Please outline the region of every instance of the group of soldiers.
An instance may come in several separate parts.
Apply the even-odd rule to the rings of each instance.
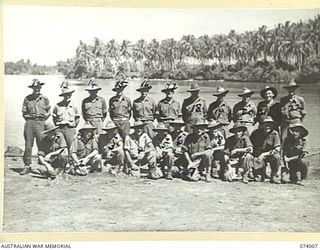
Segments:
[[[54,106],[52,112],[48,98],[40,93],[44,83],[35,78],[29,87],[34,91],[24,99],[22,111],[26,121],[24,129],[25,149],[23,158],[25,166],[20,174],[37,173],[53,179],[61,172],[77,175],[86,175],[95,171],[104,171],[116,176],[123,174],[138,177],[145,171],[150,179],[165,178],[169,179],[178,178],[193,181],[203,180],[209,182],[215,177],[225,181],[242,180],[243,184],[251,181],[264,181],[268,180],[272,183],[293,183],[303,185],[308,169],[306,137],[308,132],[303,123],[306,112],[304,99],[296,94],[296,90],[301,86],[292,80],[284,87],[289,94],[276,103],[277,91],[274,87],[267,86],[259,92],[262,99],[257,106],[250,99],[255,92],[246,87],[238,96],[242,99],[233,108],[224,100],[229,91],[219,86],[213,94],[217,99],[207,107],[206,101],[200,97],[200,88],[196,82],[191,82],[188,90],[190,97],[184,99],[182,104],[173,96],[178,86],[173,82],[167,83],[162,90],[165,97],[157,103],[148,94],[152,87],[149,80],[143,80],[137,90],[141,95],[132,102],[123,92],[129,83],[125,80],[118,80],[112,90],[116,93],[109,101],[108,107],[104,98],[97,94],[101,89],[95,80],[91,79],[85,89],[90,95],[82,101],[81,113],[71,100],[73,91],[65,80],[61,85],[61,101]],[[38,167],[31,167],[32,149],[35,138],[38,148]],[[81,115],[85,122],[83,127],[77,129]],[[52,115],[52,123],[47,120]],[[270,173],[266,170],[270,168]]]

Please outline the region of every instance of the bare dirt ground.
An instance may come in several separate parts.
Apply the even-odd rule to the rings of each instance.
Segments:
[[[93,173],[86,177],[60,176],[53,181],[32,177],[32,175],[22,176],[18,173],[23,165],[20,158],[5,158],[4,167],[4,217],[3,232],[96,232],[119,231],[180,231],[251,232],[320,232],[320,165],[320,156],[310,156],[311,165],[306,186],[287,184],[275,185],[277,184],[251,182],[247,185],[240,182],[227,183],[217,180],[210,183],[201,182],[193,183],[176,179],[171,181],[163,179],[155,181],[142,178],[138,179],[130,177],[113,177],[105,173]]]

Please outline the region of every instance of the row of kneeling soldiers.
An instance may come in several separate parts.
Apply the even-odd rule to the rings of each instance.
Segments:
[[[23,115],[26,121],[25,130],[26,149],[24,155],[25,167],[21,174],[33,172],[46,174],[50,178],[55,178],[58,170],[79,175],[86,175],[90,172],[104,170],[115,175],[122,173],[134,176],[140,176],[144,166],[148,166],[147,170],[149,178],[158,179],[163,177],[170,179],[177,177],[193,181],[204,180],[210,182],[212,177],[228,181],[240,178],[245,184],[250,180],[263,181],[267,179],[272,183],[288,182],[302,184],[307,175],[308,164],[307,160],[306,139],[308,132],[301,122],[306,114],[304,100],[295,94],[295,90],[300,86],[291,81],[285,87],[290,93],[278,103],[273,100],[277,95],[276,89],[268,86],[259,93],[265,99],[258,104],[258,109],[250,99],[253,92],[246,88],[238,95],[243,98],[232,110],[224,99],[228,91],[219,86],[214,94],[218,99],[207,108],[205,102],[199,95],[200,88],[193,82],[190,87],[191,96],[185,99],[180,109],[180,103],[173,98],[174,91],[177,87],[175,83],[169,82],[162,91],[167,96],[157,104],[146,95],[151,88],[148,80],[144,80],[138,90],[142,95],[132,103],[123,93],[127,83],[123,80],[117,81],[113,89],[117,94],[109,100],[110,120],[103,127],[103,122],[106,116],[106,102],[96,94],[101,89],[94,80],[90,80],[87,89],[90,96],[82,101],[82,115],[86,124],[76,132],[80,116],[70,99],[73,92],[65,81],[61,87],[63,100],[54,107],[52,114],[54,125],[45,121],[50,115],[50,107],[48,99],[40,93],[42,82],[35,79],[29,87],[33,89],[33,93],[25,98],[23,106]],[[40,167],[31,168],[31,153],[34,137],[37,141]],[[266,172],[268,165],[272,169],[269,177]],[[228,126],[232,120],[235,125],[228,131]],[[258,129],[253,129],[256,122],[260,123]],[[135,122],[130,125],[131,113]],[[156,128],[153,122],[156,117],[158,121]],[[228,132],[234,134],[227,138]]]

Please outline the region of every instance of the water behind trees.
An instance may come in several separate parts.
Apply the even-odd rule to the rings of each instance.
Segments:
[[[24,97],[31,93],[31,89],[27,87],[31,82],[32,79],[37,78],[45,82],[42,93],[48,97],[52,108],[57,102],[61,100],[60,93],[60,85],[64,78],[56,75],[50,76],[14,75],[6,75],[4,78],[4,123],[5,130],[4,139],[4,147],[11,146],[18,146],[24,149],[24,139],[23,135],[24,121],[21,110]],[[296,92],[305,99],[307,107],[307,115],[304,122],[309,132],[309,144],[312,152],[319,152],[320,132],[320,84],[314,84],[310,85],[304,85]],[[257,92],[252,97],[253,101],[257,104],[261,99],[259,92],[266,84],[261,83],[231,82],[197,81],[202,88],[200,93],[201,97],[205,99],[208,105],[216,99],[212,94],[216,89],[217,86],[221,85],[230,91],[226,98],[231,107],[241,99],[237,94],[241,92],[243,87],[247,87]],[[76,90],[72,97],[73,102],[80,110],[81,106],[81,101],[89,94],[84,89],[88,81],[70,81],[70,87]],[[98,79],[97,82],[103,88],[98,94],[105,98],[108,106],[109,99],[115,94],[112,90],[114,84],[114,80],[102,80]],[[165,96],[161,91],[167,81],[159,80],[151,80],[152,88],[149,95],[157,102]],[[181,102],[190,95],[186,91],[189,85],[189,81],[176,81],[179,87],[176,91],[175,97]],[[139,80],[130,80],[128,86],[125,91],[125,95],[133,100],[140,95],[136,90],[139,85]],[[282,88],[283,84],[268,84],[277,88],[278,92],[277,101],[288,92]],[[82,117],[79,127],[84,123]],[[49,121],[53,121],[50,116]]]

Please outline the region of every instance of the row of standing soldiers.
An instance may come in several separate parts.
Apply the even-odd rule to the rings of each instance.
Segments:
[[[52,112],[48,98],[40,93],[44,83],[35,78],[29,87],[34,91],[24,99],[22,111],[26,121],[24,131],[25,143],[24,160],[25,168],[20,174],[34,172],[45,174],[50,178],[55,178],[58,170],[66,171],[72,174],[85,175],[93,171],[102,171],[103,167],[109,172],[116,175],[122,173],[140,176],[142,166],[147,165],[149,177],[153,179],[179,177],[195,181],[202,179],[208,181],[213,177],[230,181],[239,177],[245,184],[250,180],[265,180],[269,178],[271,183],[289,182],[302,184],[307,175],[306,142],[307,129],[302,124],[306,112],[304,99],[295,93],[300,86],[291,80],[284,88],[288,91],[288,95],[282,98],[279,103],[275,101],[277,89],[267,86],[259,92],[263,100],[257,106],[250,100],[254,92],[245,87],[239,96],[243,99],[232,108],[224,99],[229,91],[220,86],[213,94],[217,99],[207,107],[205,100],[199,96],[200,88],[194,81],[189,86],[190,97],[185,99],[182,104],[173,97],[177,86],[174,82],[168,82],[162,90],[166,97],[157,103],[147,95],[151,87],[149,80],[143,80],[138,90],[141,96],[132,102],[123,93],[128,84],[125,80],[116,81],[113,90],[116,94],[109,101],[108,110],[105,99],[97,94],[101,89],[93,79],[89,81],[88,85],[85,89],[90,95],[82,101],[81,112],[85,125],[77,131],[81,114],[71,100],[74,90],[70,89],[67,82],[62,83],[60,96],[64,99],[55,105]],[[34,140],[36,138],[40,167],[31,169],[31,157]],[[267,166],[271,167],[271,176],[266,175]],[[109,111],[110,120],[103,125]],[[47,121],[51,114],[53,124]],[[228,129],[232,121],[233,127]],[[289,176],[288,181],[284,176]],[[134,122],[130,123],[132,117]]]

